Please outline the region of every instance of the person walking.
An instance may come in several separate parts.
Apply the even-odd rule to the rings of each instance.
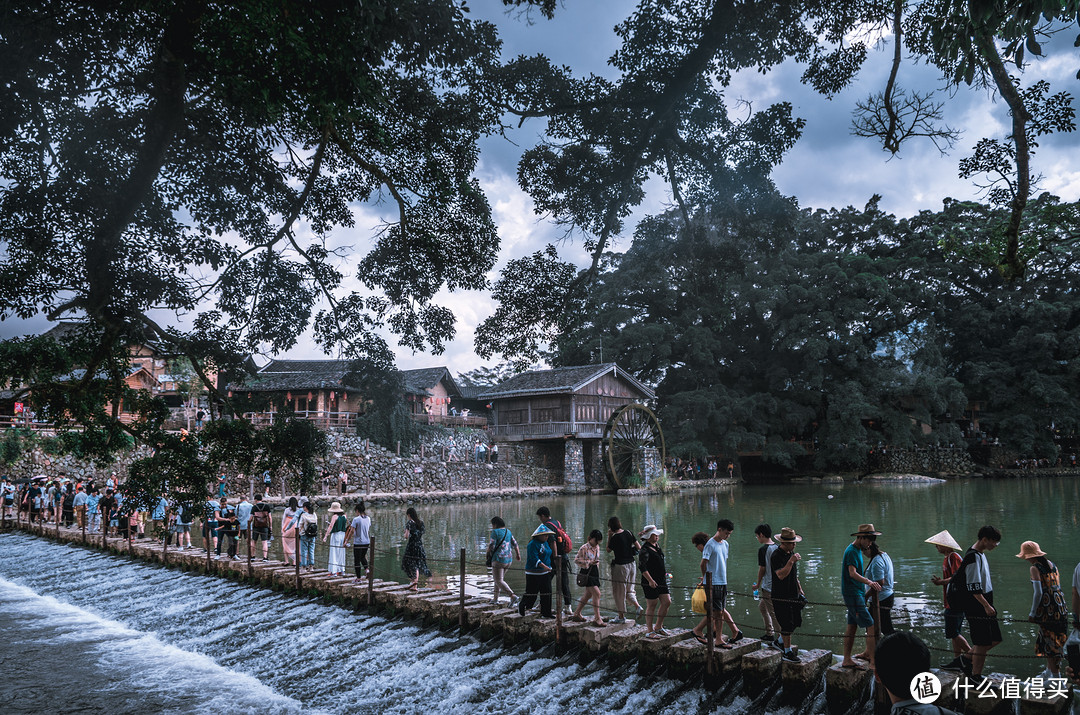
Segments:
[[[220,501],[212,495],[207,501],[204,507],[204,516],[202,528],[204,543],[209,545],[214,551],[216,556],[220,556],[221,550],[221,541],[219,537],[217,517],[220,506]]]
[[[91,491],[87,499],[86,506],[87,513],[89,516],[89,524],[88,533],[98,533],[101,525],[100,500],[99,490],[95,487]]]
[[[778,544],[774,541],[771,526],[765,522],[755,528],[755,536],[760,544],[758,552],[758,562],[759,566],[757,579],[752,588],[758,592],[759,598],[759,612],[764,622],[765,630],[761,640],[769,645],[782,649],[782,645],[779,630],[779,624],[772,601],[772,571],[769,560],[774,552],[779,548]]]
[[[547,540],[554,536],[554,531],[544,524],[540,524],[534,532],[526,550],[525,574],[526,578],[525,592],[518,604],[518,612],[522,615],[535,604],[539,596],[541,618],[555,618],[552,606],[552,590],[551,583],[554,573],[552,564],[553,551]]]
[[[553,568],[560,568],[560,587],[563,605],[567,614],[571,613],[571,607],[572,599],[570,589],[570,553],[572,549],[572,541],[559,521],[551,518],[550,510],[546,506],[542,506],[535,512],[541,523],[547,526],[555,535],[552,539],[553,557]]]
[[[993,525],[985,525],[979,529],[977,541],[966,552],[959,571],[949,584],[949,601],[962,603],[969,626],[972,644],[970,677],[976,685],[981,685],[983,678],[982,674],[987,653],[1002,641],[1000,626],[996,617],[997,612],[993,605],[993,586],[986,554],[998,546],[1001,540],[1001,534]]]
[[[1028,620],[1039,625],[1039,632],[1035,644],[1036,655],[1046,659],[1047,669],[1040,675],[1044,678],[1059,678],[1061,659],[1068,631],[1068,613],[1064,594],[1061,589],[1059,572],[1055,564],[1049,560],[1036,541],[1025,541],[1016,557],[1026,560],[1030,565],[1030,576],[1033,588],[1033,599]]]
[[[608,539],[606,551],[612,553],[611,574],[612,595],[617,616],[611,623],[621,624],[626,622],[627,601],[637,610],[637,616],[643,615],[643,610],[636,597],[636,559],[641,546],[635,536],[624,529],[618,516],[611,516],[608,522]]]
[[[64,488],[62,503],[62,513],[63,525],[69,529],[74,522],[74,493],[72,483],[67,483]]]
[[[597,529],[593,529],[590,533],[586,543],[581,546],[575,558],[575,562],[580,570],[577,581],[579,586],[583,587],[584,591],[570,619],[581,623],[586,620],[582,615],[583,608],[590,599],[594,607],[594,613],[593,624],[598,625],[606,625],[600,614],[600,602],[601,598],[599,568],[601,550],[599,545],[603,539],[603,533]]]
[[[791,527],[783,527],[779,535],[775,537],[778,548],[772,551],[769,557],[769,570],[771,574],[772,598],[773,607],[780,630],[780,647],[783,659],[794,662],[798,661],[792,646],[791,639],[795,630],[802,625],[802,609],[805,604],[805,595],[798,576],[798,565],[802,557],[795,550],[797,544],[803,540]]]
[[[228,558],[235,560],[239,559],[237,552],[238,519],[236,508],[228,503],[227,497],[220,500],[220,507],[217,512],[217,516],[219,540],[219,553],[223,541]]]
[[[662,626],[671,603],[664,554],[659,545],[659,537],[664,531],[653,525],[646,525],[641,534],[643,543],[639,558],[642,577],[642,585],[646,598],[646,637],[662,637],[670,635]]]
[[[872,632],[875,642],[880,642],[881,638],[894,632],[891,614],[894,598],[894,568],[890,557],[878,545],[876,536],[870,536],[864,556],[868,559],[865,576],[882,587],[877,593],[878,605],[877,617],[873,611],[873,597],[875,592],[868,587],[865,592],[868,606],[875,623],[868,631],[868,635]],[[870,649],[870,638],[867,638],[867,651],[853,656],[853,659],[872,662]]]
[[[263,493],[265,497],[269,497],[271,492],[272,480],[272,476],[270,470],[266,469],[262,474],[263,487]]]
[[[174,529],[177,536],[177,547],[182,550],[193,548],[190,535],[192,519],[191,512],[191,507],[185,504],[179,504],[176,508],[176,519]]]
[[[971,669],[970,651],[971,647],[962,634],[964,611],[959,605],[951,605],[948,598],[948,587],[952,579],[961,567],[962,559],[958,552],[963,549],[947,530],[942,530],[924,541],[934,545],[939,554],[944,556],[941,577],[931,576],[932,583],[943,588],[944,623],[945,635],[951,642],[954,658],[949,664],[945,665],[942,669],[970,673]]]
[[[318,518],[314,511],[314,503],[310,500],[305,502],[296,522],[296,526],[300,534],[300,567],[307,571],[315,570],[315,543],[318,536]]]
[[[717,529],[715,533],[702,548],[700,566],[702,577],[700,583],[704,585],[706,573],[710,573],[712,586],[711,600],[713,627],[720,647],[737,642],[743,638],[743,633],[736,625],[726,607],[727,581],[727,562],[729,550],[729,544],[727,540],[733,532],[735,525],[728,519],[720,519],[717,523]],[[732,635],[726,642],[723,638],[723,627],[726,622]]]
[[[251,517],[253,507],[252,503],[248,501],[247,497],[243,497],[241,501],[236,507],[237,515],[237,521],[238,539],[241,540],[247,538]]]
[[[272,540],[273,521],[272,514],[272,507],[264,501],[264,494],[255,494],[255,503],[251,509],[252,542],[261,544],[263,562],[268,560],[269,547]]]
[[[873,654],[875,645],[872,627],[874,622],[866,606],[866,586],[875,591],[881,591],[881,586],[864,575],[864,566],[863,553],[869,545],[869,536],[877,536],[883,533],[875,530],[873,524],[860,524],[856,531],[851,534],[855,539],[845,550],[842,563],[841,584],[841,592],[847,611],[847,623],[843,640],[843,655],[841,667],[848,668],[867,669],[852,658],[852,653],[856,631],[859,627],[867,629],[867,642],[865,652]]]
[[[86,528],[87,522],[87,504],[88,496],[84,486],[79,484],[73,503],[77,525],[80,530]]]
[[[401,564],[402,569],[410,579],[410,589],[416,592],[419,588],[419,576],[431,577],[431,573],[427,566],[425,549],[423,544],[424,524],[413,507],[409,507],[406,511],[407,519],[404,531],[406,545]]]
[[[341,507],[339,502],[333,501],[328,511],[328,522],[323,537],[323,543],[329,542],[328,571],[332,574],[344,574],[346,563],[345,536],[348,526],[344,511]]]
[[[362,499],[355,506],[356,515],[350,523],[345,535],[345,544],[351,543],[353,548],[354,564],[356,577],[355,582],[360,583],[363,577],[368,575],[368,566],[367,555],[370,544],[370,531],[371,521],[366,512],[366,507]]]
[[[296,497],[290,497],[287,508],[283,511],[281,530],[282,550],[287,565],[294,565],[297,561],[296,546],[297,528],[301,510]]]
[[[491,520],[491,529],[487,551],[487,559],[492,569],[493,581],[493,603],[499,604],[500,592],[505,592],[509,597],[509,607],[513,608],[517,604],[518,598],[505,580],[505,575],[514,560],[521,561],[521,554],[518,544],[502,518],[494,515]]]

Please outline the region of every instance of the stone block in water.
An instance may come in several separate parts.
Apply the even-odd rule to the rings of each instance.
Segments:
[[[605,649],[608,637],[633,626],[629,623],[622,624],[607,624],[603,626],[588,625],[580,630],[579,641],[592,652],[599,652]]]
[[[862,705],[869,698],[873,679],[872,671],[855,668],[843,668],[838,663],[829,667],[825,672],[826,703],[828,712],[834,714],[849,712],[855,704]]]
[[[643,625],[638,626],[632,626],[610,634],[604,640],[610,658],[617,662],[624,662],[636,655],[639,640],[644,638],[647,628]]]
[[[992,683],[988,691],[994,697],[980,697],[979,693],[973,688],[967,692],[963,712],[967,715],[1014,715],[1017,703],[1016,699],[1003,698],[1001,684],[1006,677],[1015,677],[997,673],[989,674],[984,674]]]
[[[1070,697],[1063,696],[1057,693],[1052,699],[1049,692],[1044,693],[1042,697],[1036,698],[1029,695],[1021,698],[1019,705],[1020,715],[1053,715],[1064,712],[1068,709],[1072,691],[1070,687],[1069,691]]]
[[[800,650],[798,654],[798,662],[781,660],[781,675],[784,698],[787,703],[797,703],[801,701],[816,688],[825,671],[833,662],[833,655],[831,651],[820,649]]]
[[[741,662],[744,688],[751,697],[755,697],[763,692],[779,677],[781,670],[781,652],[773,649],[761,649],[742,655]]]

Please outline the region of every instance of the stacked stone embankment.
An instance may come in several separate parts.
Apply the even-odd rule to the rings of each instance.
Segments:
[[[3,525],[64,542],[80,544],[175,568],[202,572],[308,597],[319,597],[344,607],[418,619],[443,627],[475,632],[483,639],[501,637],[506,645],[527,643],[536,648],[575,649],[581,658],[604,657],[614,663],[636,662],[640,673],[662,673],[685,681],[698,682],[711,690],[737,688],[762,708],[777,692],[784,703],[796,706],[812,702],[824,692],[825,711],[833,715],[860,711],[872,700],[875,713],[889,712],[880,689],[873,691],[871,672],[840,667],[832,651],[817,649],[799,651],[797,662],[782,660],[778,651],[768,649],[761,641],[746,639],[725,650],[712,649],[692,638],[687,629],[672,629],[666,638],[646,638],[643,627],[632,621],[620,624],[567,623],[501,606],[466,586],[464,578],[451,589],[421,588],[413,592],[407,584],[370,577],[365,581],[321,572],[303,572],[281,562],[211,559],[208,552],[169,550],[156,540],[128,540],[97,535],[90,542],[76,529],[7,522]],[[973,715],[1006,713],[1059,713],[1067,711],[1071,697],[1025,697],[1015,700],[1003,697],[1001,673],[990,676],[997,685],[994,698],[969,697],[961,703],[952,694],[956,674],[934,669],[943,687],[937,705]]]

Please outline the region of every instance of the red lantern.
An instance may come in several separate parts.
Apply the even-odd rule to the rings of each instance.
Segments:
[[[329,398],[331,402],[332,402],[336,400],[335,392],[331,391],[329,395]]]
[[[286,393],[286,400],[291,402],[293,398],[292,399],[291,391]]]
[[[307,396],[307,399],[310,403],[313,399],[313,394],[310,390]]]

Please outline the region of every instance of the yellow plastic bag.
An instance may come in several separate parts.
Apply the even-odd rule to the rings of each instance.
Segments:
[[[704,587],[699,585],[694,591],[692,595],[691,604],[692,612],[698,614],[704,615],[706,612],[706,596]]]

